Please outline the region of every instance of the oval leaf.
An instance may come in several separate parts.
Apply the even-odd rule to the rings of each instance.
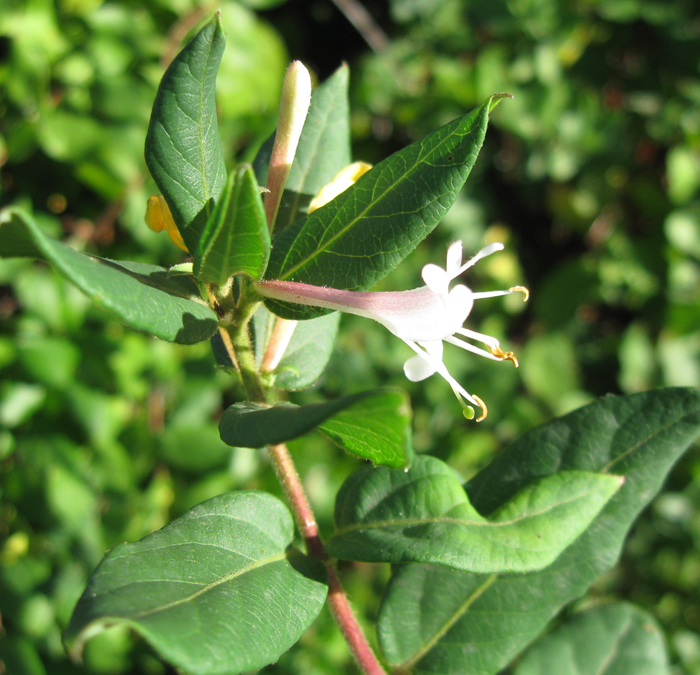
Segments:
[[[378,629],[381,648],[390,666],[422,675],[494,675],[543,630],[544,626],[563,605],[582,595],[595,578],[611,568],[619,556],[625,535],[639,511],[645,507],[660,488],[670,467],[700,433],[700,392],[690,387],[652,391],[630,396],[606,398],[526,433],[466,486],[468,495],[479,512],[491,513],[509,501],[520,489],[534,480],[564,470],[608,471],[625,475],[626,482],[590,526],[549,568],[523,575],[487,575],[462,572],[439,566],[411,564],[395,568],[381,605]],[[479,655],[465,664],[464,653]]]
[[[111,311],[129,326],[168,341],[191,344],[209,339],[217,330],[218,319],[215,313],[199,300],[199,289],[190,277],[180,275],[170,276],[166,269],[142,263],[106,260],[77,251],[44,235],[32,218],[16,209],[7,209],[0,217],[0,244],[3,240],[5,228],[9,226],[13,241],[25,241],[24,251],[52,263],[57,270],[101,306]],[[22,251],[13,244],[14,255]],[[24,238],[17,234],[24,231]]]
[[[204,230],[195,259],[194,273],[197,278],[205,282],[213,282],[223,286],[231,276],[243,273],[257,280],[262,276],[268,261],[270,249],[270,237],[262,201],[257,181],[250,165],[242,165],[232,171],[225,190]]]
[[[458,569],[481,572],[522,572],[542,568],[552,563],[568,545],[582,533],[622,483],[620,477],[577,471],[564,472],[545,478],[525,487],[487,519],[475,510],[453,470],[441,461],[429,456],[419,456],[409,472],[393,472],[386,470],[363,470],[350,477],[338,493],[335,512],[336,532],[327,543],[327,551],[338,558],[369,562],[418,562],[444,564]]]
[[[531,647],[515,670],[514,675],[615,675],[627,673],[631,675],[669,675],[669,665],[663,635],[652,616],[629,604],[617,603],[593,608],[576,614]]]
[[[298,640],[320,612],[326,597],[325,571],[320,563],[289,548],[293,538],[293,525],[290,513],[277,498],[262,492],[227,493],[197,506],[161,530],[135,543],[121,544],[108,553],[95,571],[78,603],[64,637],[72,657],[79,656],[86,641],[112,624],[127,625],[144,637],[164,659],[193,675],[221,675],[256,669],[275,661]]]
[[[410,431],[411,411],[406,392],[396,389],[385,389],[359,393],[323,403],[295,406],[291,404],[281,404],[271,407],[263,407],[253,403],[236,403],[225,411],[220,422],[221,439],[233,447],[259,447],[288,441],[303,435],[317,428],[325,433],[342,448],[361,458],[393,468],[404,468],[410,464],[413,456]]]
[[[473,166],[485,135],[489,113],[497,98],[493,97],[477,110],[446,125],[381,162],[340,195],[327,204],[281,231],[275,239],[266,278],[288,280],[349,290],[367,290],[395,268],[435,227],[456,199]],[[278,315],[291,319],[310,318],[328,312],[267,299],[266,305]]]
[[[197,252],[201,234],[227,181],[227,175],[218,130],[215,94],[217,72],[225,44],[219,13],[192,39],[173,61],[164,75],[155,98],[145,145],[145,159],[152,176],[171,209],[176,224],[189,251]]]

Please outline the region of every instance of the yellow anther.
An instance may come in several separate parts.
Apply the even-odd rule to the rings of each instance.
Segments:
[[[524,297],[524,302],[526,302],[529,298],[529,293],[530,293],[528,289],[522,286],[516,286],[509,289],[508,288],[509,292],[519,292],[523,293]]]
[[[174,244],[184,251],[189,252],[175,223],[170,208],[162,195],[155,195],[148,198],[145,220],[148,227],[155,232],[160,232],[165,230]]]
[[[507,360],[512,362],[516,368],[519,367],[518,361],[513,352],[505,352],[498,347],[488,345],[489,351],[495,356],[503,360]]]
[[[481,409],[481,414],[477,417],[475,421],[478,422],[482,421],[486,418],[488,414],[488,410],[485,404],[482,399],[475,395],[472,395],[472,398],[477,402]]]

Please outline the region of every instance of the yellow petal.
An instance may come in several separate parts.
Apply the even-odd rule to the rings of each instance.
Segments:
[[[372,168],[372,165],[365,162],[358,161],[351,164],[341,170],[334,178],[331,182],[322,188],[309,205],[308,212],[310,213],[329,202],[355,183],[361,176]]]
[[[150,229],[156,232],[160,232],[166,230],[172,242],[182,250],[188,252],[181,235],[174,221],[170,208],[162,195],[155,195],[148,198],[146,213],[145,217],[146,223]]]

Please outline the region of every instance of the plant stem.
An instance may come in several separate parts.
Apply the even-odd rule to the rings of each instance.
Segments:
[[[318,526],[290,454],[284,443],[268,447],[278,477],[284,489],[300,531],[305,541],[308,553],[323,562],[328,573],[329,585],[328,603],[332,614],[346,640],[359,667],[365,675],[386,675],[386,671],[382,667],[367,640],[342,587],[334,564],[326,551],[319,534]]]
[[[341,585],[333,562],[326,551],[320,536],[318,525],[290,453],[285,444],[267,446],[272,462],[306,546],[308,554],[323,562],[327,570],[329,582],[328,603],[334,618],[344,636],[359,667],[365,675],[386,675],[363,632]],[[243,309],[239,315],[238,320],[230,329],[231,343],[245,389],[250,401],[266,404],[267,398],[256,365],[247,325],[253,310]]]

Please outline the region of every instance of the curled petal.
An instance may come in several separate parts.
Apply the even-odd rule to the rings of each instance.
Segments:
[[[407,378],[413,382],[419,382],[431,376],[437,371],[433,364],[429,362],[422,356],[417,354],[405,361],[404,368],[404,372]],[[428,353],[438,361],[442,362],[443,352],[443,343],[440,341],[422,342],[421,344]]]
[[[422,270],[422,277],[426,285],[433,293],[439,296],[447,296],[449,288],[449,283],[452,279],[447,272],[435,264],[426,264]]]
[[[462,242],[458,240],[451,244],[447,252],[446,267],[446,271],[450,278],[451,279],[455,278],[459,273],[460,268],[462,264],[463,250]]]

